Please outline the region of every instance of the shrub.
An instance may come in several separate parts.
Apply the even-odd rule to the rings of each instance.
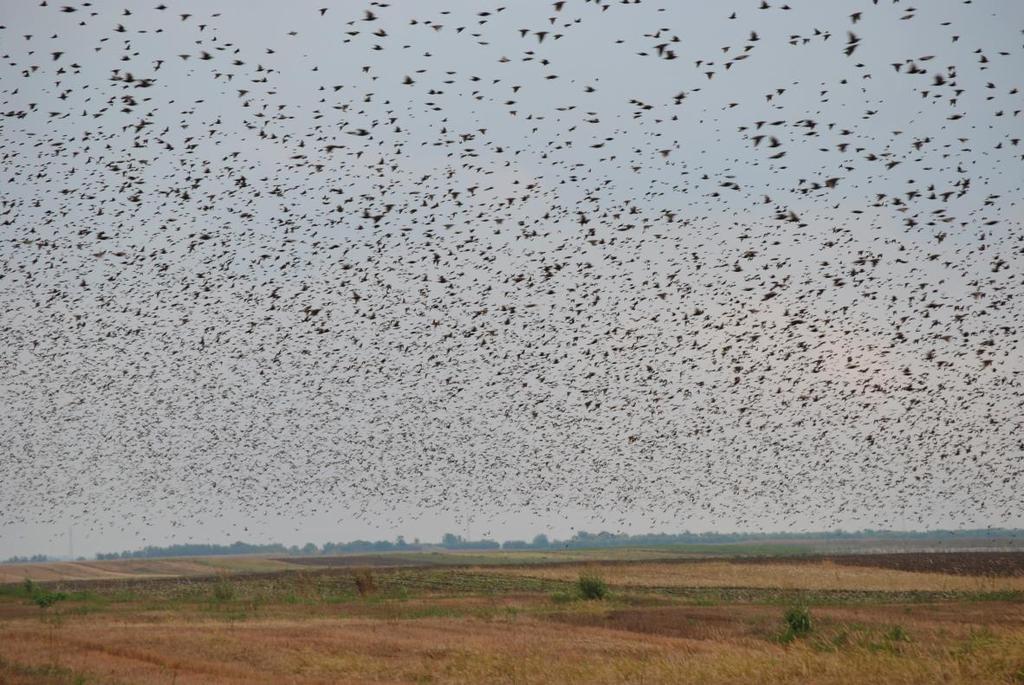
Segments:
[[[784,621],[787,627],[786,632],[791,637],[801,637],[810,633],[812,629],[812,624],[810,614],[806,608],[800,607],[795,607],[788,610],[784,617]]]
[[[49,607],[58,601],[63,600],[67,598],[65,594],[60,592],[53,592],[45,590],[41,590],[33,596],[33,600],[39,607],[44,609]]]
[[[577,586],[580,596],[587,600],[604,599],[608,593],[608,587],[604,580],[599,576],[591,574],[581,574],[578,579]]]
[[[51,591],[35,583],[30,579],[26,578],[24,582],[24,592],[30,599],[34,603],[42,609],[45,609],[60,601],[67,599],[67,595],[61,592]]]
[[[374,593],[377,589],[374,575],[370,569],[357,569],[352,572],[353,580],[359,595],[364,597]]]

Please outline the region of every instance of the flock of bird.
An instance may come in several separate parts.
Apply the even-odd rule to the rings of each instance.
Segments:
[[[1024,463],[1021,327],[1024,266],[1023,15],[1017,1],[787,0],[675,3],[640,0],[414,3],[122,3],[43,0],[0,8],[0,406],[0,526],[72,520],[94,530],[217,524],[231,510],[251,520],[331,514],[393,523],[441,511],[503,523],[520,515],[555,521],[567,511],[587,511],[613,528],[641,521],[678,531],[698,521],[738,528],[981,524],[1019,519]]]

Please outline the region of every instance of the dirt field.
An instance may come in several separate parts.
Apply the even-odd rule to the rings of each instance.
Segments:
[[[1024,576],[1024,552],[1002,552],[980,551],[978,552],[962,552],[878,554],[850,554],[825,556],[781,557],[769,559],[774,563],[790,563],[794,562],[813,563],[821,561],[828,561],[836,564],[895,569],[907,571],[927,572],[971,576]]]
[[[299,567],[268,571],[260,561],[196,559],[184,577],[142,576],[129,566],[120,577],[47,583],[42,592],[62,591],[66,596],[44,609],[35,600],[41,590],[17,583],[0,586],[0,683],[454,683],[973,683],[1024,684],[1024,577],[966,576],[959,561],[956,573],[927,573],[817,559],[734,559],[658,561],[638,552],[636,562],[620,553],[616,559],[527,564],[521,556],[472,566],[453,562],[374,566],[365,557],[355,566]],[[584,599],[577,583],[581,572],[599,575],[609,587],[602,599]],[[783,619],[793,606],[808,608],[812,630],[796,636]],[[205,576],[192,571],[219,567],[234,570]],[[368,585],[361,593],[355,581],[359,573]]]

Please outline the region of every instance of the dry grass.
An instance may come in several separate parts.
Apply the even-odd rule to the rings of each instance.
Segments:
[[[571,561],[630,559],[655,559],[696,557],[696,555],[654,550],[612,550],[595,550],[543,552],[522,551],[502,552],[451,551],[429,553],[395,553],[339,555],[335,557],[297,557],[292,561],[265,555],[233,555],[183,558],[121,559],[116,560],[11,564],[0,564],[0,584],[21,582],[26,578],[42,582],[52,581],[107,580],[142,578],[193,577],[225,572],[232,573],[265,573],[293,569],[303,569],[346,565],[346,560],[370,557],[384,566],[389,558],[412,565],[443,565],[553,563]]]
[[[898,617],[912,641],[888,642],[883,635],[894,617],[892,608],[818,610],[820,638],[785,646],[771,640],[779,620],[776,607],[683,607],[634,610],[626,617],[585,610],[578,619],[521,613],[494,620],[437,618],[392,621],[352,618],[261,619],[235,622],[174,613],[140,617],[103,615],[68,618],[55,629],[58,649],[50,649],[50,625],[28,617],[0,625],[0,654],[7,666],[7,682],[44,682],[17,674],[18,664],[53,665],[88,682],[245,683],[365,683],[396,682],[491,683],[838,683],[861,682],[912,683],[1010,683],[1024,664],[1024,616],[1019,605],[968,607],[952,610],[917,608]]]
[[[702,561],[693,563],[594,564],[586,567],[588,572],[597,573],[611,585],[641,587],[732,587],[819,590],[916,591],[990,592],[998,591],[1024,591],[1024,577],[985,577],[913,572],[865,567],[844,566],[826,562],[817,563],[781,564],[732,563],[724,561]],[[476,568],[476,572],[570,581],[579,577],[580,567],[545,566],[541,567],[521,567],[512,569]]]
[[[183,577],[209,575],[218,571],[239,572],[273,572],[297,567],[289,563],[265,557],[253,556],[226,556],[224,557],[109,560],[102,561],[56,562],[19,564],[0,564],[0,583],[11,583],[20,582],[27,578],[38,581],[125,579],[130,578],[163,577]]]
[[[832,599],[812,599],[813,631],[807,637],[787,642],[775,589],[943,590],[972,592],[1019,588],[1020,578],[993,579],[818,564],[698,562],[667,563],[645,562],[562,567],[373,569],[379,591],[360,598],[347,568],[261,576],[227,576],[206,580],[71,584],[80,591],[43,612],[17,586],[0,595],[0,680],[1,684],[82,683],[481,683],[645,683],[952,683],[1024,685],[1024,604],[1009,593],[1004,601],[952,600],[901,604],[883,591],[869,603],[854,604]],[[614,588],[608,600],[574,601],[550,593],[577,579],[581,569],[601,575]],[[744,600],[701,606],[661,588],[730,587],[767,588],[744,593]],[[210,563],[196,559],[208,575]]]

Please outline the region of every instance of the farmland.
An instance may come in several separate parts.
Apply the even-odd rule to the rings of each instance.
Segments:
[[[516,552],[355,555],[301,560],[246,557],[13,565],[4,567],[6,584],[0,585],[0,683],[683,683],[777,682],[1024,683],[1024,554],[1015,552],[822,555],[750,554],[751,549],[713,555],[696,549]],[[796,634],[783,617],[792,608],[806,609],[810,630]],[[581,595],[580,575],[603,580],[602,597],[588,599]],[[33,600],[40,596],[59,596],[50,606]]]

